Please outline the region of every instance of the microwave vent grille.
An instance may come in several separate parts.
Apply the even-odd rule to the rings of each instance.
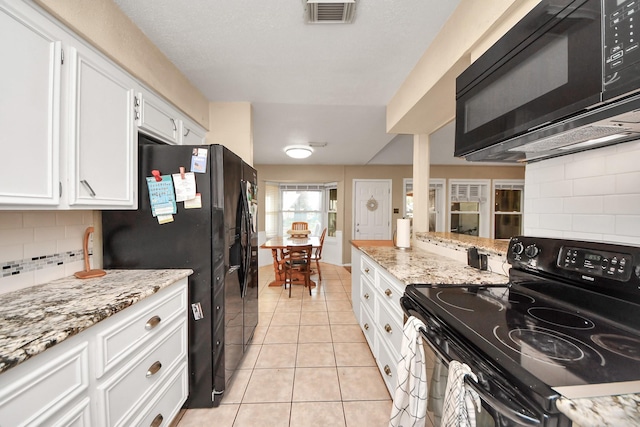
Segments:
[[[537,153],[546,152],[563,147],[586,141],[593,139],[601,138],[620,133],[626,129],[619,126],[585,126],[587,127],[579,128],[533,142],[526,144],[527,145],[512,148],[508,151],[530,153]]]

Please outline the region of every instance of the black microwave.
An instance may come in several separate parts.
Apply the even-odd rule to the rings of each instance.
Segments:
[[[636,20],[640,18],[640,0],[543,0],[507,33],[464,71],[456,80],[456,122],[455,155],[473,161],[528,161],[556,156],[624,140],[640,138],[640,35]]]

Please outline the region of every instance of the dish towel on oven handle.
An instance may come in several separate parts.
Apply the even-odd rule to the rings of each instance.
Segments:
[[[465,376],[469,376],[475,381],[477,381],[477,377],[466,364],[454,360],[449,363],[449,368],[443,408],[443,414],[441,422],[441,427],[475,427],[476,423],[476,410],[480,411],[481,405],[478,393],[465,384]]]
[[[424,426],[427,409],[427,398],[428,390],[425,358],[422,335],[419,330],[426,328],[424,323],[411,315],[404,326],[400,360],[397,369],[397,385],[394,395],[389,427],[401,427]]]

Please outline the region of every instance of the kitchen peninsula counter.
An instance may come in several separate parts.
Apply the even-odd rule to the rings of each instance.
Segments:
[[[509,240],[492,239],[462,234],[447,232],[417,232],[415,235],[416,240],[453,249],[466,251],[467,248],[475,247],[482,252],[503,257],[507,255]]]
[[[78,279],[73,276],[60,279],[47,283],[0,295],[0,373],[14,367],[53,346],[167,287],[193,273],[191,269],[162,269],[160,270],[108,270],[105,276],[89,279]]]
[[[391,241],[353,240],[352,245],[367,255],[397,279],[406,285],[414,283],[453,284],[506,284],[508,278],[504,275],[485,271],[481,271],[466,265],[457,260],[430,252],[419,248],[401,249],[394,247]]]

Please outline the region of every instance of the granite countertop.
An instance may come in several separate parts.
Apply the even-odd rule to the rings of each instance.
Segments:
[[[629,394],[625,395],[621,395],[576,399],[571,400],[563,398],[557,400],[556,405],[560,411],[569,417],[573,422],[575,427],[630,427],[640,425],[640,394]]]
[[[19,364],[110,316],[136,303],[183,278],[193,273],[191,269],[173,269],[169,270],[107,270],[107,274],[101,277],[81,280],[71,276],[43,284],[0,295],[0,373],[5,371]]]
[[[507,253],[509,240],[498,240],[448,232],[416,232],[415,237],[417,240],[454,249],[465,250],[471,247],[475,247],[483,252],[504,257]]]
[[[406,285],[414,283],[447,284],[506,284],[508,279],[505,275],[493,273],[488,271],[481,271],[463,264],[456,260],[417,248],[413,248],[405,250],[399,249],[392,246],[365,246],[360,243],[359,249],[370,257],[397,279]]]

